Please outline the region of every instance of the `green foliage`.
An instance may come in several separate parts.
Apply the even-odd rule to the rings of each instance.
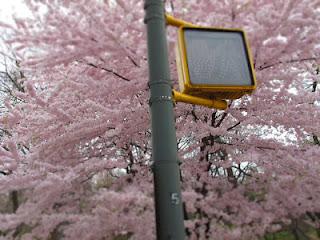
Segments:
[[[16,229],[13,235],[14,238],[16,239],[20,239],[24,234],[29,233],[32,231],[33,227],[30,226],[24,223],[23,223],[19,225]]]
[[[319,229],[314,228],[309,225],[304,225],[303,227],[299,226],[300,227],[296,226],[295,228],[291,228],[286,230],[280,231],[276,233],[268,234],[264,237],[264,240],[320,240],[320,234]]]
[[[114,237],[113,240],[129,240],[132,235],[132,233],[128,233],[126,234],[120,234]]]

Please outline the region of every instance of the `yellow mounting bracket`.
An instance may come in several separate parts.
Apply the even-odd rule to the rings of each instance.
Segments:
[[[223,110],[227,109],[227,103],[225,100],[213,99],[209,99],[196,96],[194,96],[182,93],[175,90],[174,89],[172,93],[175,102],[182,102],[191,104],[200,105],[221,110]],[[197,26],[193,24],[173,17],[173,16],[166,14],[165,15],[167,24],[173,26],[178,27],[178,28],[183,26],[188,27],[195,27]]]
[[[180,19],[174,18],[173,16],[166,14],[165,15],[166,19],[166,23],[169,25],[177,27],[185,26],[190,27],[194,27],[197,26],[193,24],[182,20]]]
[[[205,106],[211,108],[220,109],[218,110],[223,110],[227,109],[227,103],[225,100],[213,99],[208,99],[195,96],[193,96],[178,92],[174,90],[173,91],[173,97],[176,102],[181,102],[188,103],[192,104]]]

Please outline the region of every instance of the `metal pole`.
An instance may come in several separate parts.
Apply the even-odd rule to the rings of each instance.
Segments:
[[[181,240],[185,239],[185,233],[182,202],[181,199],[179,164],[177,154],[177,144],[176,139],[172,92],[169,68],[168,54],[165,24],[163,0],[145,0],[145,12],[146,10],[145,22],[147,25],[148,54],[149,72],[150,102],[152,133],[152,151],[153,161],[155,204],[156,216],[157,240]]]

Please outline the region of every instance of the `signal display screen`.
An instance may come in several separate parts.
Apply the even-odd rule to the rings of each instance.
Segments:
[[[232,31],[226,31],[206,29],[198,29],[186,28],[184,31],[184,36],[186,49],[187,61],[189,71],[189,75],[191,84],[202,85],[214,85],[237,86],[249,86],[253,85],[253,79],[247,50],[243,34],[242,32]]]

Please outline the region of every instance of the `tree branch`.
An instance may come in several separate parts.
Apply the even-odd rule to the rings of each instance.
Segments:
[[[136,67],[140,67],[132,57],[128,55],[127,58],[128,56],[128,58]]]
[[[119,74],[113,70],[112,69],[108,69],[103,67],[99,67],[96,65],[92,63],[87,63],[87,65],[91,66],[98,69],[101,69],[108,72],[113,74],[118,77],[126,81],[130,81],[129,79]]]
[[[314,81],[312,85],[312,92],[316,92],[318,82],[317,84],[317,81]]]
[[[315,144],[320,146],[320,141],[318,137],[314,134],[313,135],[313,139]]]
[[[275,66],[281,64],[288,64],[300,62],[311,61],[317,60],[320,58],[315,57],[311,57],[309,58],[295,59],[284,61],[280,61],[278,62],[265,65],[265,64],[261,66],[258,67],[257,70],[264,70]]]
[[[77,62],[83,63],[89,66],[99,69],[103,70],[109,73],[111,73],[116,76],[122,79],[122,80],[129,81],[130,81],[129,79],[123,76],[111,69],[109,69],[102,67],[96,65],[92,63],[88,63],[80,61]]]
[[[228,128],[227,127],[227,131],[229,131],[238,126],[238,124],[239,126],[241,122],[239,120],[239,122],[232,126]]]
[[[224,112],[218,123],[214,126],[213,127],[217,128],[221,125],[223,121],[226,117],[228,114],[227,112]]]

